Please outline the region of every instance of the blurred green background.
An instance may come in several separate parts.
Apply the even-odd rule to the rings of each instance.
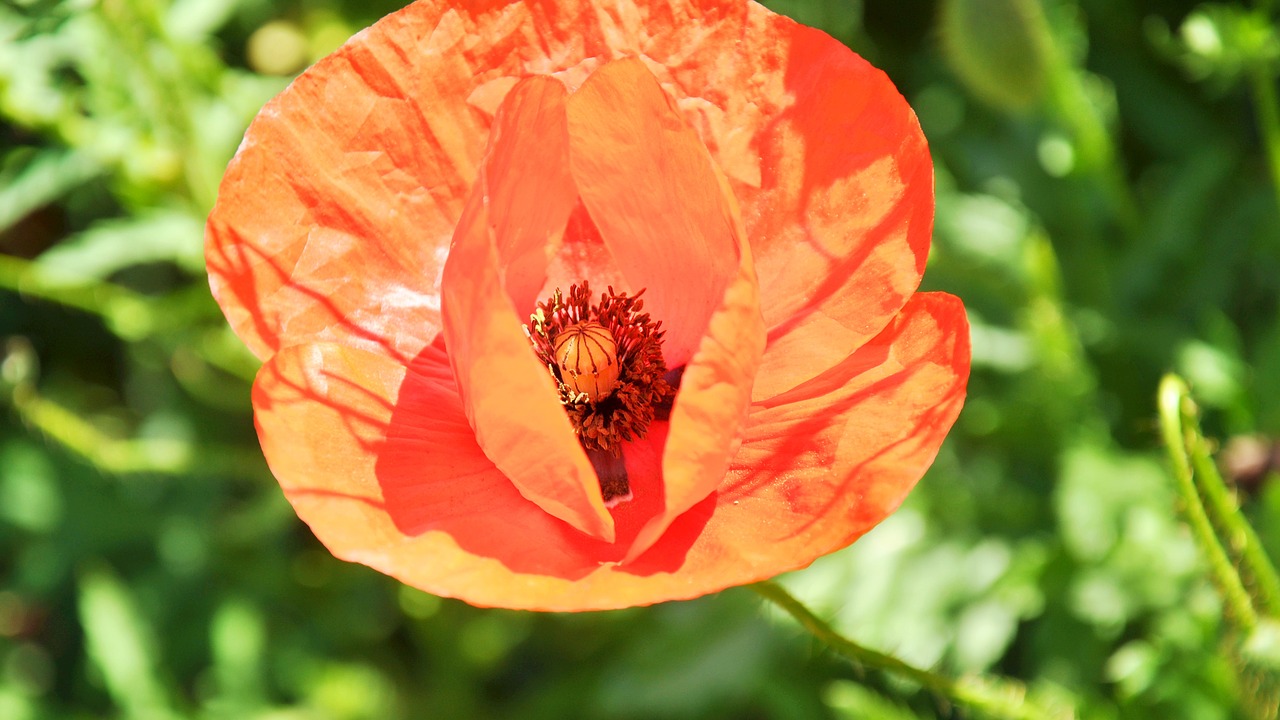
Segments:
[[[397,5],[353,0],[5,0],[0,5],[0,662],[0,718],[359,720],[365,718],[927,718],[971,715],[909,685],[838,659],[746,589],[646,609],[571,615],[482,610],[424,594],[328,555],[291,511],[262,462],[252,427],[248,387],[257,365],[227,329],[203,277],[202,227],[222,172],[251,117],[289,78]],[[786,586],[854,639],[951,676],[986,671],[1023,679],[1038,697],[1076,702],[1082,718],[1274,718],[1265,675],[1243,660],[1199,551],[1176,512],[1176,494],[1159,445],[1154,398],[1161,373],[1175,369],[1191,382],[1210,434],[1229,446],[1245,509],[1274,557],[1280,555],[1280,485],[1266,468],[1280,425],[1280,132],[1275,92],[1280,45],[1269,2],[1200,4],[1167,0],[773,0],[771,7],[829,32],[884,69],[916,108],[937,160],[938,215],[926,286],[964,297],[973,323],[974,369],[968,402],[936,465],[901,510],[855,546],[784,579]]]

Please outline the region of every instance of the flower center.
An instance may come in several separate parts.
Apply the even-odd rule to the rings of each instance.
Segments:
[[[625,472],[618,472],[621,443],[643,437],[659,411],[669,408],[674,391],[665,378],[667,370],[661,353],[662,325],[642,311],[641,292],[633,296],[615,292],[611,287],[593,304],[588,283],[571,285],[567,296],[557,289],[548,300],[539,303],[525,328],[535,352],[556,382],[562,403],[578,438],[597,468],[606,502],[629,494]],[[604,467],[614,468],[606,474]]]
[[[587,321],[571,325],[553,337],[554,356],[560,380],[564,385],[591,403],[598,403],[613,392],[619,377],[618,349],[612,333],[598,322]]]

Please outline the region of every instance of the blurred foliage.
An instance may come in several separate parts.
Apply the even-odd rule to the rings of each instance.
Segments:
[[[291,512],[259,456],[247,396],[256,363],[230,333],[205,289],[201,229],[222,172],[251,116],[297,72],[396,5],[337,0],[7,0],[0,8],[0,385],[7,411],[0,415],[0,717],[15,720],[104,717],[311,720],[375,718],[898,718],[966,716],[928,692],[837,658],[746,591],[644,609],[576,616],[483,610],[425,595],[327,554]],[[916,109],[937,159],[938,215],[926,286],[963,296],[973,322],[974,370],[967,406],[936,465],[901,511],[854,546],[783,579],[788,588],[852,639],[961,678],[990,671],[1024,680],[1034,697],[1076,705],[1081,718],[1273,718],[1280,626],[1265,618],[1242,636],[1202,543],[1176,512],[1188,506],[1160,449],[1155,399],[1162,374],[1172,369],[1188,379],[1210,437],[1233,439],[1225,473],[1270,556],[1280,555],[1280,239],[1280,131],[1275,86],[1280,47],[1270,2],[1193,4],[1168,0],[772,0],[769,6],[829,31],[888,72]]]

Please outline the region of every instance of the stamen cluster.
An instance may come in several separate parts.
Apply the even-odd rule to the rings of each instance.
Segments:
[[[605,451],[617,456],[620,452],[621,443],[644,436],[659,407],[669,406],[673,390],[664,377],[667,371],[661,350],[661,323],[640,312],[643,306],[642,291],[634,296],[615,292],[612,286],[592,305],[589,283],[573,284],[566,297],[558,288],[549,299],[539,303],[525,328],[535,352],[556,381],[562,403],[584,448],[590,451]],[[557,346],[564,348],[563,337],[597,325],[607,330],[616,346],[617,378],[610,392],[600,397],[580,390],[581,384],[563,376],[561,359],[556,356]]]

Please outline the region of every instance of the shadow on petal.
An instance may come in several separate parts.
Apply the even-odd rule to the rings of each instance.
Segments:
[[[222,305],[234,329],[258,357],[265,358],[281,346],[296,343],[300,327],[307,327],[313,340],[339,341],[354,346],[376,351],[403,362],[408,361],[403,349],[422,347],[439,330],[440,318],[434,307],[439,305],[439,287],[422,288],[427,292],[415,291],[399,286],[368,293],[363,311],[350,297],[361,292],[334,292],[322,282],[309,277],[299,278],[292,266],[230,225],[224,227],[210,219],[206,255],[213,294]],[[388,295],[414,296],[417,300],[411,308],[401,304],[408,314],[397,319],[395,333],[387,334],[371,327],[368,318],[387,306]],[[293,315],[265,311],[262,296],[265,289],[272,293],[272,306],[288,306]],[[291,325],[288,333],[276,331],[287,323]]]
[[[779,19],[778,32],[787,46],[784,83],[793,101],[762,125],[754,144],[764,169],[761,186],[738,188],[756,256],[762,295],[771,299],[764,309],[770,342],[752,398],[759,401],[787,391],[837,364],[884,328],[919,285],[929,247],[934,206],[932,164],[924,137],[912,111],[887,77],[832,39],[815,30]]]
[[[714,491],[688,510],[676,517],[657,541],[637,558],[616,568],[618,572],[639,577],[645,577],[675,573],[683,567],[690,551],[714,513],[717,505],[718,495]]]
[[[498,560],[515,574],[549,575],[569,579],[581,578],[605,564],[620,561],[643,521],[652,515],[661,502],[661,483],[657,468],[661,453],[638,443],[623,456],[636,499],[611,509],[619,530],[619,542],[610,544],[589,537],[550,515],[524,497],[482,452],[475,440],[453,382],[440,338],[411,363],[383,433],[385,439],[379,450],[375,471],[385,502],[385,510],[397,529],[408,538],[434,532],[447,534],[466,554]],[[675,542],[646,560],[651,572],[671,572],[678,568],[695,534],[682,543]],[[659,450],[662,438],[655,438]]]
[[[917,294],[883,333],[833,369],[766,403],[753,405],[744,443],[722,492],[722,503],[731,502],[736,510],[771,521],[750,533],[760,545],[810,545],[822,536],[846,545],[890,514],[929,467],[963,403],[969,369],[968,327],[961,304],[953,297],[935,293]]]

